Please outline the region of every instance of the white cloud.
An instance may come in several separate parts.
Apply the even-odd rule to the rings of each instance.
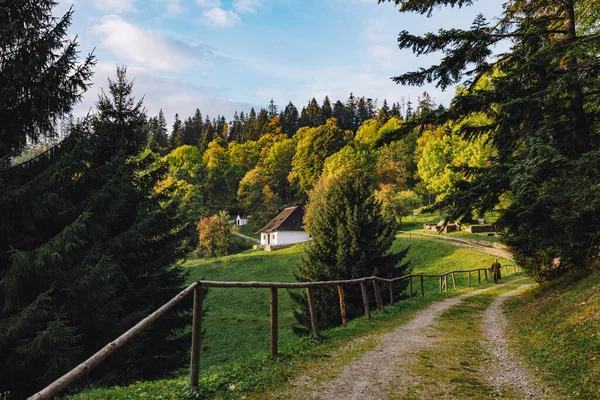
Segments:
[[[196,4],[203,8],[209,8],[220,7],[221,5],[221,1],[219,0],[196,0]]]
[[[256,13],[257,9],[261,6],[262,6],[261,0],[235,0],[233,4],[233,8],[240,13]]]
[[[183,10],[180,3],[180,0],[167,0],[165,5],[166,11],[168,15],[172,16],[180,14]]]
[[[100,10],[109,12],[114,13],[121,13],[127,11],[137,11],[134,5],[137,0],[93,0],[94,7]]]
[[[174,78],[166,78],[144,68],[130,66],[127,70],[127,76],[130,81],[134,79],[133,94],[137,99],[143,98],[144,105],[149,116],[157,115],[162,108],[170,126],[174,116],[177,112],[182,120],[193,115],[196,108],[200,109],[203,115],[207,115],[212,118],[222,114],[227,120],[231,119],[235,111],[242,111],[247,112],[253,107],[258,108],[256,104],[239,102],[228,99],[224,90],[212,87],[194,85]],[[114,79],[116,73],[115,64],[101,63],[96,66],[92,86],[85,95],[82,102],[75,107],[74,112],[75,117],[83,117],[93,108],[102,88],[106,90],[108,78]]]
[[[209,53],[206,49],[200,46],[193,47],[181,42],[158,35],[150,31],[144,30],[135,25],[129,23],[117,16],[108,16],[103,18],[100,24],[92,27],[92,32],[100,36],[101,45],[114,55],[126,61],[135,63],[159,70],[168,71],[184,71],[203,62]]]
[[[211,27],[223,28],[227,27],[231,27],[241,22],[239,16],[234,12],[230,10],[224,10],[219,7],[214,7],[204,11],[201,20],[207,25]]]

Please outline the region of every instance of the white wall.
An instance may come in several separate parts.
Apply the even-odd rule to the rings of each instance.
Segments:
[[[279,232],[265,233],[261,233],[261,245],[269,244],[276,245],[292,244],[304,242],[311,240],[310,236],[304,231],[277,231]]]

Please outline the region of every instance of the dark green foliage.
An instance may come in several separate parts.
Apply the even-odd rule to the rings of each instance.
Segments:
[[[182,254],[181,243],[183,230],[176,219],[174,206],[163,210],[153,189],[163,171],[151,153],[139,154],[146,144],[147,126],[142,105],[131,98],[131,85],[125,79],[125,71],[119,68],[116,81],[109,83],[110,97],[102,94],[97,104],[98,112],[90,122],[75,125],[70,136],[52,152],[23,166],[4,171],[0,177],[0,244],[0,376],[0,387],[10,390],[16,398],[22,398],[65,373],[177,294],[185,282],[181,268],[175,266]],[[162,318],[130,345],[121,350],[118,357],[109,358],[89,377],[96,382],[111,383],[158,376],[185,363],[188,342],[182,332],[188,321],[183,305]]]
[[[395,223],[384,220],[380,213],[380,207],[373,197],[373,183],[364,169],[349,169],[337,176],[322,178],[317,187],[311,194],[305,220],[305,228],[313,240],[306,245],[306,251],[296,277],[297,281],[316,281],[337,280],[376,276],[388,278],[400,276],[406,273],[408,269],[407,264],[400,264],[408,249],[395,253],[390,252],[395,233]],[[315,303],[320,327],[332,327],[340,324],[339,303],[336,286],[314,289]],[[360,285],[344,285],[346,308],[349,319],[364,314]],[[310,321],[306,304],[305,294],[292,296],[302,309],[294,315],[303,327],[310,327]],[[403,290],[407,282],[398,282],[396,294]],[[375,304],[373,290],[369,288],[370,303]],[[299,327],[297,332],[303,332],[303,328]]]
[[[172,150],[183,145],[184,145],[182,133],[182,123],[180,119],[178,114],[175,114],[174,121],[170,137],[169,138],[169,148]]]
[[[28,141],[36,143],[40,136],[51,136],[55,135],[54,126],[58,119],[68,115],[73,105],[80,100],[82,93],[87,89],[95,60],[90,54],[81,64],[77,65],[77,38],[71,40],[65,37],[72,18],[72,9],[60,18],[56,19],[52,17],[52,9],[57,3],[51,0],[16,0],[2,3],[0,13],[0,164],[8,164],[10,157],[18,155],[25,147]]]
[[[292,137],[297,131],[299,126],[298,124],[299,114],[297,109],[291,101],[286,107],[284,111],[281,113],[280,118],[282,126],[282,131],[290,137]]]
[[[600,203],[597,199],[600,182],[599,167],[600,70],[598,26],[585,18],[595,6],[591,0],[581,0],[524,2],[515,0],[507,2],[502,19],[491,24],[479,15],[468,30],[450,29],[418,36],[402,31],[399,36],[399,45],[421,55],[443,50],[445,55],[440,63],[416,72],[409,72],[394,78],[398,83],[417,85],[432,82],[443,88],[462,82],[467,88],[458,92],[449,110],[441,109],[421,116],[419,123],[438,123],[450,120],[458,120],[473,113],[484,113],[491,121],[487,126],[464,126],[462,132],[467,139],[488,133],[498,153],[490,167],[469,171],[474,180],[457,182],[456,191],[437,206],[448,211],[452,219],[471,217],[473,212],[483,213],[498,206],[502,195],[510,205],[502,211],[498,224],[506,230],[505,238],[517,261],[538,279],[552,278],[567,269],[594,264],[600,247]],[[469,5],[471,1],[445,0],[423,2],[415,1],[395,1],[402,11],[430,13],[439,5]],[[512,40],[511,50],[492,62],[489,57],[495,44],[506,39]],[[415,124],[404,124],[407,132]]]

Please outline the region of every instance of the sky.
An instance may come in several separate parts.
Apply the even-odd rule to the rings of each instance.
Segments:
[[[55,11],[56,16],[62,15],[71,5],[75,10],[69,35],[78,37],[82,57],[93,50],[97,60],[92,87],[74,111],[76,116],[82,116],[92,109],[101,89],[107,86],[107,78],[114,77],[117,65],[127,65],[129,79],[135,79],[134,94],[143,99],[149,116],[157,115],[161,107],[170,123],[177,112],[183,120],[193,114],[196,107],[211,118],[221,114],[230,120],[234,112],[264,107],[273,99],[281,111],[290,100],[300,109],[314,96],[320,104],[326,95],[333,101],[346,99],[350,93],[378,100],[380,106],[385,97],[389,103],[409,99],[414,103],[426,89],[437,103],[449,104],[454,92],[453,87],[444,92],[432,85],[423,87],[407,87],[396,84],[389,78],[439,61],[441,54],[415,57],[409,50],[399,50],[397,46],[398,33],[403,30],[418,34],[445,28],[467,28],[479,12],[491,20],[501,14],[501,0],[478,0],[474,6],[461,9],[441,9],[430,18],[416,14],[401,14],[393,3],[378,4],[376,0],[85,0],[71,0],[59,3]]]

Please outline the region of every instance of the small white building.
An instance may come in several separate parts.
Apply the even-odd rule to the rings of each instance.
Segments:
[[[297,206],[293,206],[285,209],[272,220],[264,227],[258,231],[260,233],[261,245],[285,245],[305,242],[311,240],[310,236],[302,229],[304,213],[304,208]]]
[[[238,214],[236,220],[236,226],[242,226],[247,224],[248,222],[247,216]]]

